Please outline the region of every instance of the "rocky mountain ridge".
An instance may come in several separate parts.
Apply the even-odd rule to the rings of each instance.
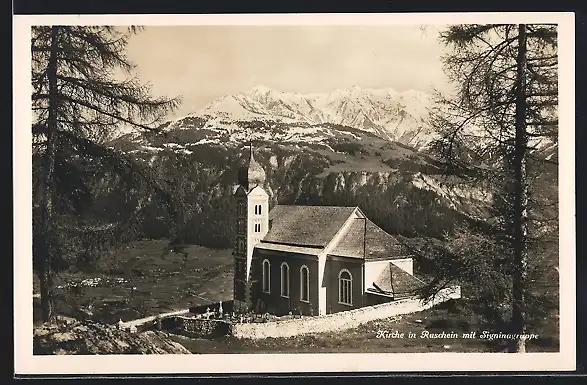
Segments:
[[[379,137],[419,148],[426,145],[430,140],[431,133],[427,126],[426,120],[431,102],[431,96],[421,91],[410,90],[401,93],[391,89],[363,89],[357,86],[325,93],[304,94],[278,91],[262,86],[257,86],[247,91],[221,97],[188,117],[199,117],[215,122],[221,120],[240,121],[263,120],[277,123],[309,125],[313,126],[329,124],[351,127],[373,134]]]
[[[215,238],[216,233],[226,233],[234,221],[230,213],[231,195],[237,180],[236,171],[248,157],[251,146],[268,174],[267,181],[273,203],[298,204],[359,205],[388,232],[410,236],[421,235],[440,236],[443,226],[450,228],[458,217],[478,218],[483,216],[492,195],[482,188],[464,184],[458,177],[443,175],[442,165],[427,146],[434,137],[425,125],[429,96],[415,91],[400,93],[390,90],[366,90],[356,87],[323,94],[305,95],[279,92],[265,87],[256,87],[251,90],[218,99],[197,113],[165,123],[159,132],[130,133],[114,140],[109,145],[143,163],[164,179],[174,181],[176,194],[181,194],[190,205],[190,216],[205,226],[191,231],[200,233],[197,243]],[[205,246],[229,247],[227,235]],[[556,153],[556,146],[548,149]]]

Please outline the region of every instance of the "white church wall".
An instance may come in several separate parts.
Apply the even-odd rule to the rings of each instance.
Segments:
[[[371,286],[373,282],[377,279],[386,267],[390,262],[394,265],[412,275],[413,275],[413,258],[403,258],[399,259],[376,261],[369,261],[365,263],[365,283],[367,287]]]
[[[374,320],[388,318],[398,315],[414,313],[424,310],[451,299],[457,299],[461,297],[461,286],[454,286],[441,290],[431,301],[425,302],[417,298],[410,298],[362,308],[321,316],[264,323],[236,324],[232,325],[232,335],[238,338],[247,338],[252,339],[288,337],[306,334],[344,330],[356,327],[364,323]]]
[[[247,196],[247,272],[249,272],[251,267],[252,255],[254,250],[254,246],[267,234],[269,225],[268,214],[269,209],[268,202],[268,194],[260,187],[258,186],[252,189]],[[256,205],[261,205],[261,214],[255,214],[255,208]],[[261,232],[255,232],[255,225],[261,225]]]
[[[371,287],[373,283],[381,274],[389,263],[388,259],[383,261],[374,261],[365,263],[365,284],[367,288]]]
[[[411,258],[405,258],[403,259],[397,259],[391,260],[391,263],[398,267],[399,268],[407,272],[411,275],[413,275],[413,259]]]

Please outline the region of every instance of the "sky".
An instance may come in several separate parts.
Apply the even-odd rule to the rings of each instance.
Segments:
[[[140,80],[151,84],[155,96],[182,96],[183,103],[175,115],[182,116],[199,110],[218,97],[246,91],[255,86],[262,85],[282,92],[318,93],[356,86],[364,88],[392,88],[400,92],[409,89],[428,91],[433,87],[446,90],[447,85],[440,59],[444,48],[438,40],[439,26],[400,25],[394,26],[150,26],[131,38],[127,50],[128,58],[137,65],[137,74]]]

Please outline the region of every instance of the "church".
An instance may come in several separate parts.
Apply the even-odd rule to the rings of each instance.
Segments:
[[[236,235],[234,252],[234,308],[243,311],[251,311],[282,315],[287,314],[324,315],[395,300],[413,295],[423,282],[413,275],[413,261],[394,237],[380,228],[366,217],[359,207],[276,205],[269,212],[269,196],[265,188],[266,174],[263,168],[254,158],[251,149],[248,162],[238,171],[238,186],[234,192],[236,216]]]

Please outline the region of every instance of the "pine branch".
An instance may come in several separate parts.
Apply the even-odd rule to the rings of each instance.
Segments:
[[[139,128],[154,132],[158,132],[157,128],[152,127],[139,123],[127,118],[111,113],[84,100],[78,99],[74,99],[65,95],[61,94],[58,97],[62,100],[77,104],[91,110],[103,115],[108,116],[115,119],[133,126]]]
[[[153,191],[162,198],[170,213],[172,218],[176,217],[181,210],[177,205],[171,193],[156,180],[153,177],[149,172],[135,162],[127,158],[117,151],[99,145],[91,141],[74,135],[66,131],[58,131],[58,137],[65,141],[71,145],[76,147],[78,152],[86,154],[94,158],[101,160],[103,165],[107,166],[119,175],[125,177],[130,177],[133,182],[129,183],[133,185],[137,182],[142,182]]]

